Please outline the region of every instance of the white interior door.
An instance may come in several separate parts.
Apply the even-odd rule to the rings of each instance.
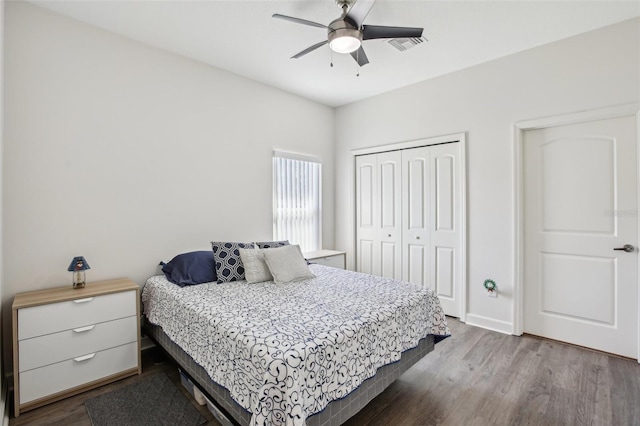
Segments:
[[[524,137],[524,326],[525,332],[634,358],[638,357],[638,206],[636,135],[635,117],[626,117],[526,131]],[[632,253],[617,249],[626,245],[634,247]]]

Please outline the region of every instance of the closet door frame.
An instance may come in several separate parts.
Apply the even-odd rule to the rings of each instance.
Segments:
[[[352,220],[352,230],[351,245],[353,248],[354,254],[353,258],[357,259],[357,250],[356,221],[356,178],[355,174],[356,166],[356,157],[361,155],[374,154],[390,151],[407,149],[456,142],[460,144],[460,151],[458,169],[460,172],[460,185],[461,231],[460,236],[461,258],[457,273],[461,275],[459,292],[460,296],[460,320],[466,322],[467,304],[467,206],[466,171],[466,133],[457,133],[448,135],[388,144],[365,148],[351,150],[351,180],[352,195],[350,198],[350,208]]]

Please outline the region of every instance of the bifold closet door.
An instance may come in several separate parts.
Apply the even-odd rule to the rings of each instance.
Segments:
[[[402,177],[403,233],[403,280],[422,285],[427,285],[430,280],[429,273],[430,251],[431,214],[430,185],[430,146],[402,150]]]
[[[445,313],[451,316],[460,317],[461,313],[462,271],[462,204],[460,160],[460,142],[430,146],[430,183],[430,238],[429,285],[438,295]]]
[[[374,269],[374,245],[376,245],[378,214],[377,203],[378,198],[377,189],[377,159],[375,154],[356,157],[356,268],[357,271],[369,274],[375,274]]]
[[[459,295],[461,282],[460,272],[461,252],[461,187],[459,167],[460,143],[450,143],[402,150],[403,256],[403,280],[429,287],[438,294],[446,314],[459,317],[460,313]]]
[[[461,269],[461,242],[462,208],[460,170],[460,143],[447,143],[356,157],[356,267],[358,271],[402,280],[429,287],[437,293],[447,315],[460,317]]]
[[[401,180],[401,153],[396,151],[381,153],[356,157],[356,191],[357,195],[356,208],[357,270],[363,272],[395,279],[402,279]]]

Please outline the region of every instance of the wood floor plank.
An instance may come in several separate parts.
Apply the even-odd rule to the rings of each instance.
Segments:
[[[604,355],[597,358],[597,363],[594,367],[593,370],[595,377],[595,391],[593,403],[593,425],[604,425],[613,424],[613,411],[611,403],[611,390],[612,384],[608,369],[608,357]],[[591,402],[586,400],[585,399],[584,404],[588,404]]]
[[[634,361],[531,336],[510,336],[471,326],[448,318],[452,336],[437,344],[435,350],[421,360],[344,425],[349,426],[373,425],[416,426],[438,425],[443,426],[531,426],[566,425],[623,426],[640,425],[640,364]],[[128,378],[23,414],[10,420],[10,426],[34,425],[91,426],[83,403],[89,398],[128,385],[148,375],[163,371],[176,383],[181,383],[177,368],[170,359],[156,365],[150,351],[143,354],[143,375]],[[206,408],[199,405],[189,397],[207,421],[207,426],[220,426]],[[189,394],[179,385],[184,394]]]
[[[611,388],[612,419],[614,424],[625,425],[640,425],[640,375],[637,369],[638,365],[633,365],[625,360],[613,357],[608,360]],[[629,380],[634,377],[637,380]]]

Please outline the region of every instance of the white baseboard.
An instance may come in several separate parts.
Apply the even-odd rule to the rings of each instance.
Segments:
[[[468,313],[465,319],[465,323],[471,325],[479,327],[506,334],[513,335],[513,324],[509,322],[501,321],[486,317],[478,315]]]

